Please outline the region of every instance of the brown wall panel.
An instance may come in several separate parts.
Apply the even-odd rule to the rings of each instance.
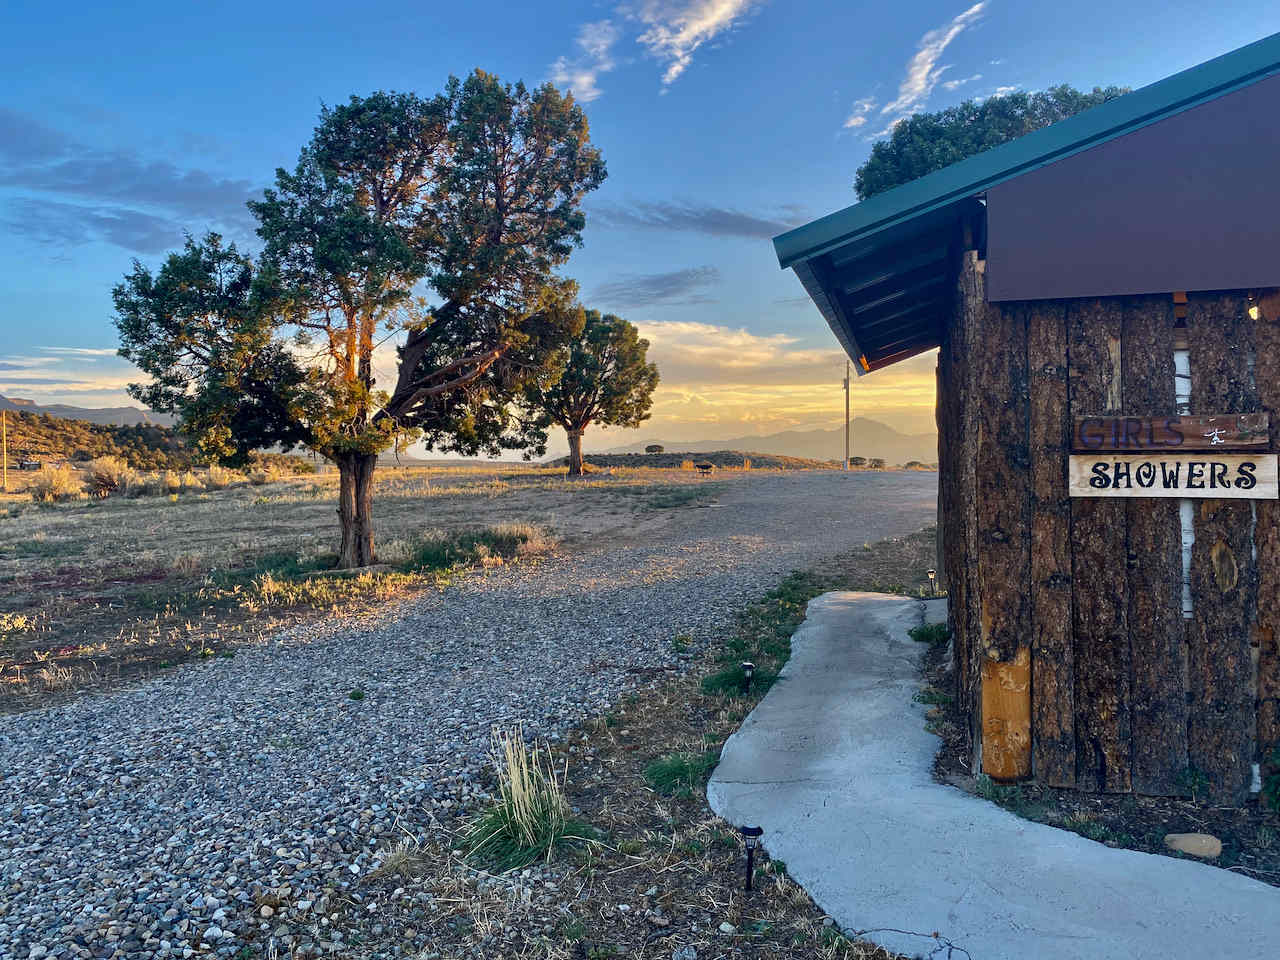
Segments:
[[[1071,616],[1071,505],[1066,486],[1066,468],[1071,432],[1067,378],[1066,307],[1060,300],[1028,304],[1029,446],[1031,485],[1032,710],[1034,770],[1036,778],[1055,787],[1075,786],[1076,766],[1074,682]]]
[[[1151,795],[1178,794],[1187,764],[1187,724],[1185,636],[1181,607],[1181,534],[1177,500],[1139,499],[1126,501],[1128,540],[1128,624],[1132,662],[1132,784],[1135,792]],[[1172,299],[1167,296],[1125,299],[1122,340],[1123,398],[1125,416],[1167,415],[1176,413],[1173,352],[1175,336]]]
[[[1082,788],[1122,792],[1131,789],[1130,651],[1128,629],[1126,506],[1120,499],[1074,499],[1072,503],[1072,591],[1077,762],[1077,784]],[[1069,399],[1071,418],[1120,413],[1121,381],[1122,308],[1119,300],[1074,300],[1067,310]]]
[[[1256,576],[1252,539],[1253,509],[1249,502],[1204,499],[1196,501],[1195,534],[1191,573],[1194,614],[1188,626],[1189,766],[1207,777],[1211,797],[1220,802],[1242,802],[1247,795],[1256,721],[1250,631],[1255,609]],[[1192,379],[1191,404],[1193,413],[1248,412],[1257,408],[1258,398],[1254,378],[1253,324],[1243,295],[1193,294],[1188,303],[1187,332]]]

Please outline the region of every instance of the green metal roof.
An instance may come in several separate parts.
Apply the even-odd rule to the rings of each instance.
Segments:
[[[910,219],[976,194],[1028,171],[1105,142],[1225,94],[1280,71],[1280,32],[1197,66],[895,188],[773,238],[780,264],[784,269],[861,237],[866,237]]]

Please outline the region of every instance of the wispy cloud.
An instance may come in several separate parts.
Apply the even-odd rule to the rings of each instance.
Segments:
[[[662,81],[664,87],[668,87],[689,67],[696,50],[736,26],[752,11],[762,5],[762,0],[643,0],[630,14],[646,28],[637,40],[647,48],[650,54],[666,65]]]
[[[876,106],[876,99],[872,97],[867,97],[856,101],[844,123],[845,129],[858,128],[867,123],[870,115]]]
[[[950,66],[939,66],[939,61],[949,45],[966,29],[981,18],[986,6],[986,0],[981,0],[943,26],[928,32],[921,38],[917,51],[908,64],[906,74],[899,87],[897,98],[881,107],[881,115],[907,115],[921,108],[928,99],[943,73]]]
[[[197,230],[216,225],[233,233],[249,234],[253,223],[244,203],[254,192],[250,182],[143,156],[130,151],[99,148],[83,143],[27,114],[0,107],[0,189],[12,192],[0,215],[7,228],[38,242],[65,247],[101,240],[138,253],[154,253],[180,242],[185,228]]]
[[[982,79],[982,73],[977,73],[968,77],[949,80],[942,83],[943,88],[948,91],[953,91],[967,84]]]
[[[924,34],[907,66],[895,98],[879,107],[879,115],[884,118],[883,125],[865,136],[868,140],[887,135],[904,118],[923,109],[935,89],[941,83],[946,90],[952,90],[981,78],[980,74],[960,79],[942,81],[942,76],[952,65],[939,63],[946,50],[957,37],[981,18],[987,6],[987,0],[980,0],[942,26]],[[844,123],[846,129],[857,129],[867,125],[876,106],[875,98],[868,97],[856,102]]]
[[[584,24],[579,29],[575,42],[578,52],[573,58],[562,56],[551,67],[551,80],[558,87],[572,92],[577,100],[590,103],[604,93],[597,84],[602,74],[612,71],[616,65],[613,55],[613,48],[620,33],[612,20],[605,20]]]
[[[575,52],[557,59],[550,68],[550,79],[556,86],[572,91],[578,100],[589,102],[601,96],[600,78],[618,67],[617,45],[622,37],[624,25],[630,25],[629,37],[663,66],[661,92],[665,92],[690,66],[697,51],[736,27],[768,0],[624,0],[616,6],[613,17],[581,25],[574,40]]]
[[[1018,90],[1020,86],[1014,85],[1003,85],[995,88],[993,92],[992,96],[1003,96],[1014,92]]]
[[[69,355],[84,358],[111,356],[116,356],[118,351],[114,348],[81,348],[59,347],[40,347],[43,352],[54,354]]]
[[[592,220],[608,226],[641,228],[696,233],[720,237],[742,237],[752,239],[769,239],[805,221],[805,212],[796,206],[784,206],[768,215],[712,205],[683,202],[656,201],[635,203],[624,206],[600,206],[589,211]]]
[[[597,287],[592,294],[592,301],[604,309],[623,309],[662,305],[696,305],[716,302],[702,292],[720,281],[720,271],[711,265],[653,274],[627,274]]]

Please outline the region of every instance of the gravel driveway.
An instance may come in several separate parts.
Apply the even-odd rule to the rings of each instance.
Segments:
[[[487,752],[491,725],[522,722],[526,729],[550,737],[608,708],[624,691],[682,663],[669,641],[682,632],[704,640],[723,626],[735,610],[796,568],[881,538],[908,534],[935,520],[936,473],[843,473],[744,474],[725,481],[714,504],[667,511],[648,523],[543,561],[469,578],[446,591],[391,606],[373,623],[339,623],[286,635],[229,659],[188,666],[137,687],[0,720],[0,957],[142,957],[237,953],[251,927],[259,941],[308,929],[317,947],[342,952],[340,936],[316,923],[326,886],[359,900],[355,880],[369,871],[389,840],[429,830],[433,815],[465,803]],[[265,889],[285,892],[279,905],[260,909],[253,895]]]

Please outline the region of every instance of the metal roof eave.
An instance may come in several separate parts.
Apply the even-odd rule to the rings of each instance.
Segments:
[[[873,234],[973,196],[1001,182],[1105,142],[1218,97],[1280,71],[1280,32],[1103,104],[848,207],[775,237],[773,241],[781,268],[792,267],[853,240]]]

